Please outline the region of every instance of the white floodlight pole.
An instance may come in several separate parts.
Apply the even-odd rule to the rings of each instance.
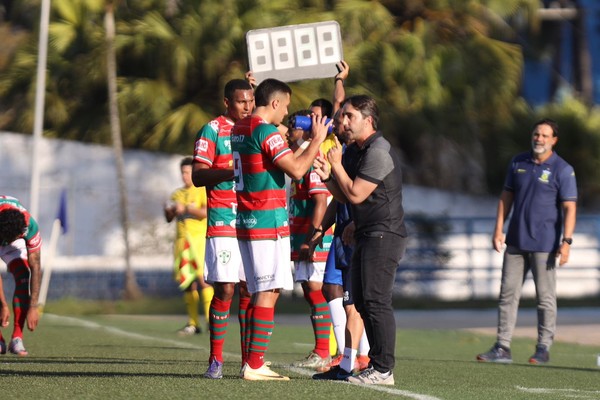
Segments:
[[[42,137],[44,116],[44,112],[46,81],[47,53],[50,6],[50,0],[42,0],[41,5],[40,30],[38,48],[38,57],[36,87],[33,141],[30,192],[30,198],[29,211],[34,218],[38,219],[39,203],[40,170],[39,161],[39,150]]]

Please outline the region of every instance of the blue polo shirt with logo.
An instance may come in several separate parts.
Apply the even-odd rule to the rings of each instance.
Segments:
[[[514,156],[509,168],[504,185],[504,190],[514,193],[513,209],[506,237],[506,245],[514,246],[524,251],[539,252],[555,252],[558,247],[563,224],[562,203],[566,201],[577,201],[576,179],[573,167],[554,152],[543,164],[536,164],[533,159],[531,151]]]

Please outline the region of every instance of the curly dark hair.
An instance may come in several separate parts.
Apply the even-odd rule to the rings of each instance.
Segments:
[[[8,209],[6,210],[0,211],[0,244],[7,244],[11,243],[25,233],[27,227],[24,214],[16,209]]]

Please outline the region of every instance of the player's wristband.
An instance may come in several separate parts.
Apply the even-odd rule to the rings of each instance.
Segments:
[[[338,80],[342,82],[343,85],[344,81],[341,77],[336,77],[334,81],[334,83],[337,83]]]
[[[325,183],[329,182],[332,178],[332,174],[330,173],[328,177],[325,179],[323,180],[322,178],[322,182]]]

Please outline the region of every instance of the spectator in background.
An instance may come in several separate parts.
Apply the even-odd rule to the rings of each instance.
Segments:
[[[207,324],[209,319],[209,307],[214,292],[212,287],[204,281],[203,275],[205,259],[205,248],[207,224],[207,200],[205,188],[194,187],[192,180],[192,157],[186,157],[180,162],[181,175],[184,186],[173,192],[169,201],[164,208],[164,213],[167,223],[176,220],[176,237],[174,245],[174,277],[184,294],[184,299],[188,316],[188,323],[178,333],[182,335],[192,335],[202,333],[199,321],[198,305],[202,296],[202,304]]]
[[[568,262],[575,227],[577,191],[574,169],[553,151],[558,139],[558,125],[554,120],[542,119],[534,124],[531,136],[532,150],[515,156],[510,164],[498,205],[492,244],[496,251],[501,252],[506,242],[506,249],[504,255],[498,314],[497,341],[490,351],[477,355],[477,360],[483,362],[512,363],[510,346],[515,325],[522,286],[527,274],[531,270],[536,290],[538,322],[538,339],[535,352],[529,359],[530,364],[543,364],[549,361],[549,349],[553,342],[556,326],[557,303],[556,298],[556,258],[561,266]],[[512,215],[505,240],[503,232],[504,224],[512,208]]]
[[[236,235],[235,222],[237,203],[234,187],[233,158],[231,150],[230,134],[235,122],[250,115],[254,108],[254,96],[252,86],[246,80],[234,79],[225,84],[224,95],[225,113],[202,127],[196,136],[192,179],[196,186],[206,186],[208,201],[208,222],[205,279],[213,285],[215,291],[210,307],[210,343],[209,366],[204,376],[210,379],[220,379],[223,375],[223,347],[227,330],[231,305],[237,283],[239,290],[239,310],[238,317],[240,325],[242,366],[245,362],[245,325],[246,313],[250,300],[250,295],[247,290],[245,275]]]
[[[0,196],[0,258],[6,263],[8,271],[12,274],[15,280],[15,288],[13,300],[14,324],[12,336],[8,346],[8,351],[16,355],[23,356],[29,355],[23,344],[23,331],[26,320],[29,331],[34,331],[38,325],[39,319],[38,303],[41,280],[41,249],[42,241],[37,222],[16,198],[8,196]],[[9,312],[0,279],[0,328],[8,326]],[[0,354],[6,354],[7,348],[6,343],[0,330]]]

